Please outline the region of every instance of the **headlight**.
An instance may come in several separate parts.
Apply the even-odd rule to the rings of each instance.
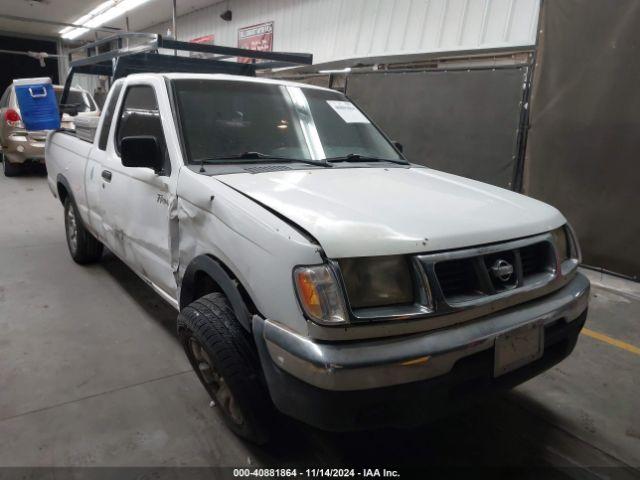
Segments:
[[[384,257],[370,257],[343,259],[337,260],[344,280],[350,305],[353,309],[414,303],[414,290],[411,269],[406,257],[402,256],[386,256]]]
[[[558,257],[560,263],[561,263],[570,258],[569,251],[570,253],[568,240],[565,225],[552,231],[551,233]]]
[[[335,276],[329,266],[325,265],[297,267],[294,271],[294,282],[300,303],[307,316],[313,320],[320,323],[334,325],[348,322],[348,316],[342,294]]]
[[[567,233],[569,243],[570,253],[571,258],[577,259],[578,263],[581,264],[582,262],[582,254],[580,246],[578,242],[577,236],[572,226],[567,222],[565,229]]]
[[[582,261],[580,248],[575,233],[568,223],[563,226],[551,232],[558,256],[561,263],[569,259],[577,259],[579,264]]]

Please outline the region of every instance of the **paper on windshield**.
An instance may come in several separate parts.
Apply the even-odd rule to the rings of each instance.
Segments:
[[[327,100],[327,102],[346,123],[371,123],[352,103],[347,101]]]

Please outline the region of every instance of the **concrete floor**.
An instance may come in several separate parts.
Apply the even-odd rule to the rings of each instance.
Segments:
[[[350,464],[392,466],[525,466],[550,467],[552,472],[600,472],[600,467],[614,467],[617,478],[640,477],[640,355],[583,334],[573,355],[551,371],[494,400],[427,427],[409,431],[385,431],[343,435],[326,434],[284,419],[281,433],[268,448],[256,448],[237,439],[224,427],[190,368],[174,334],[175,313],[120,261],[108,253],[100,265],[79,267],[69,257],[65,243],[61,205],[50,195],[44,176],[33,174],[10,179],[0,175],[0,452],[0,466],[245,466],[249,465],[334,466]],[[594,283],[588,328],[638,347],[640,343],[640,285],[588,272]]]

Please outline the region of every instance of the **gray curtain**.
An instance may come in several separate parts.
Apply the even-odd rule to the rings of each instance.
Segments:
[[[633,276],[640,275],[640,112],[640,0],[544,0],[537,63],[534,75],[530,116],[531,122],[525,159],[524,189],[526,193],[558,207],[575,227],[582,245],[585,263]]]
[[[454,71],[425,71],[419,72],[355,74],[348,77],[347,93],[392,139],[402,143],[407,156],[412,162],[511,189],[516,166],[518,132],[524,83],[528,67],[511,67],[513,68]]]

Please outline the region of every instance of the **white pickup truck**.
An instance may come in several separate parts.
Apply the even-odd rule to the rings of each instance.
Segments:
[[[574,234],[559,211],[532,198],[407,162],[400,149],[340,92],[304,84],[220,74],[134,74],[113,83],[92,144],[68,131],[51,132],[45,145],[49,187],[64,206],[67,240],[72,259],[81,264],[100,260],[104,244],[178,311],[178,336],[195,371],[230,427],[239,435],[256,442],[266,441],[275,409],[320,428],[338,430],[415,425],[488,392],[514,386],[556,364],[571,352],[587,316],[589,281],[577,271],[581,254]]]

